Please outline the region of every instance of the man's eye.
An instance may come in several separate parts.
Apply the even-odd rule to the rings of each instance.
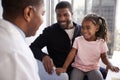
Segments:
[[[64,16],[70,16],[68,14],[64,14]]]

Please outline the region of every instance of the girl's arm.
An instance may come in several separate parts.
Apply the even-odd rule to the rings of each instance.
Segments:
[[[101,56],[102,62],[106,65],[108,69],[110,69],[115,72],[119,72],[120,69],[117,67],[112,65],[109,61],[107,57],[106,53],[102,53]]]
[[[72,48],[65,62],[63,66],[63,68],[67,70],[68,67],[73,60],[77,52],[77,49],[73,48]]]
[[[72,48],[68,56],[67,57],[67,58],[62,68],[58,68],[57,67],[56,72],[59,76],[60,73],[62,73],[66,72],[68,67],[73,60],[77,52],[77,49],[73,48]]]

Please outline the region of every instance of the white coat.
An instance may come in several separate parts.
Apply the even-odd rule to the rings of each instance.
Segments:
[[[40,80],[38,73],[38,66],[36,61],[28,45],[27,45],[23,36],[24,34],[21,30],[11,23],[7,21],[3,20],[0,20],[0,80]]]

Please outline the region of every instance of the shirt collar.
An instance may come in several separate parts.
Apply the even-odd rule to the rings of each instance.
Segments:
[[[25,40],[25,34],[19,27],[12,23],[15,27],[20,33]]]
[[[16,26],[16,28],[20,33],[23,37],[25,40],[25,34],[20,28]]]

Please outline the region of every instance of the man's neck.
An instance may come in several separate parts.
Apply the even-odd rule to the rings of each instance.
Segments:
[[[73,22],[71,22],[71,25],[70,23],[66,29],[70,29],[74,28]]]

